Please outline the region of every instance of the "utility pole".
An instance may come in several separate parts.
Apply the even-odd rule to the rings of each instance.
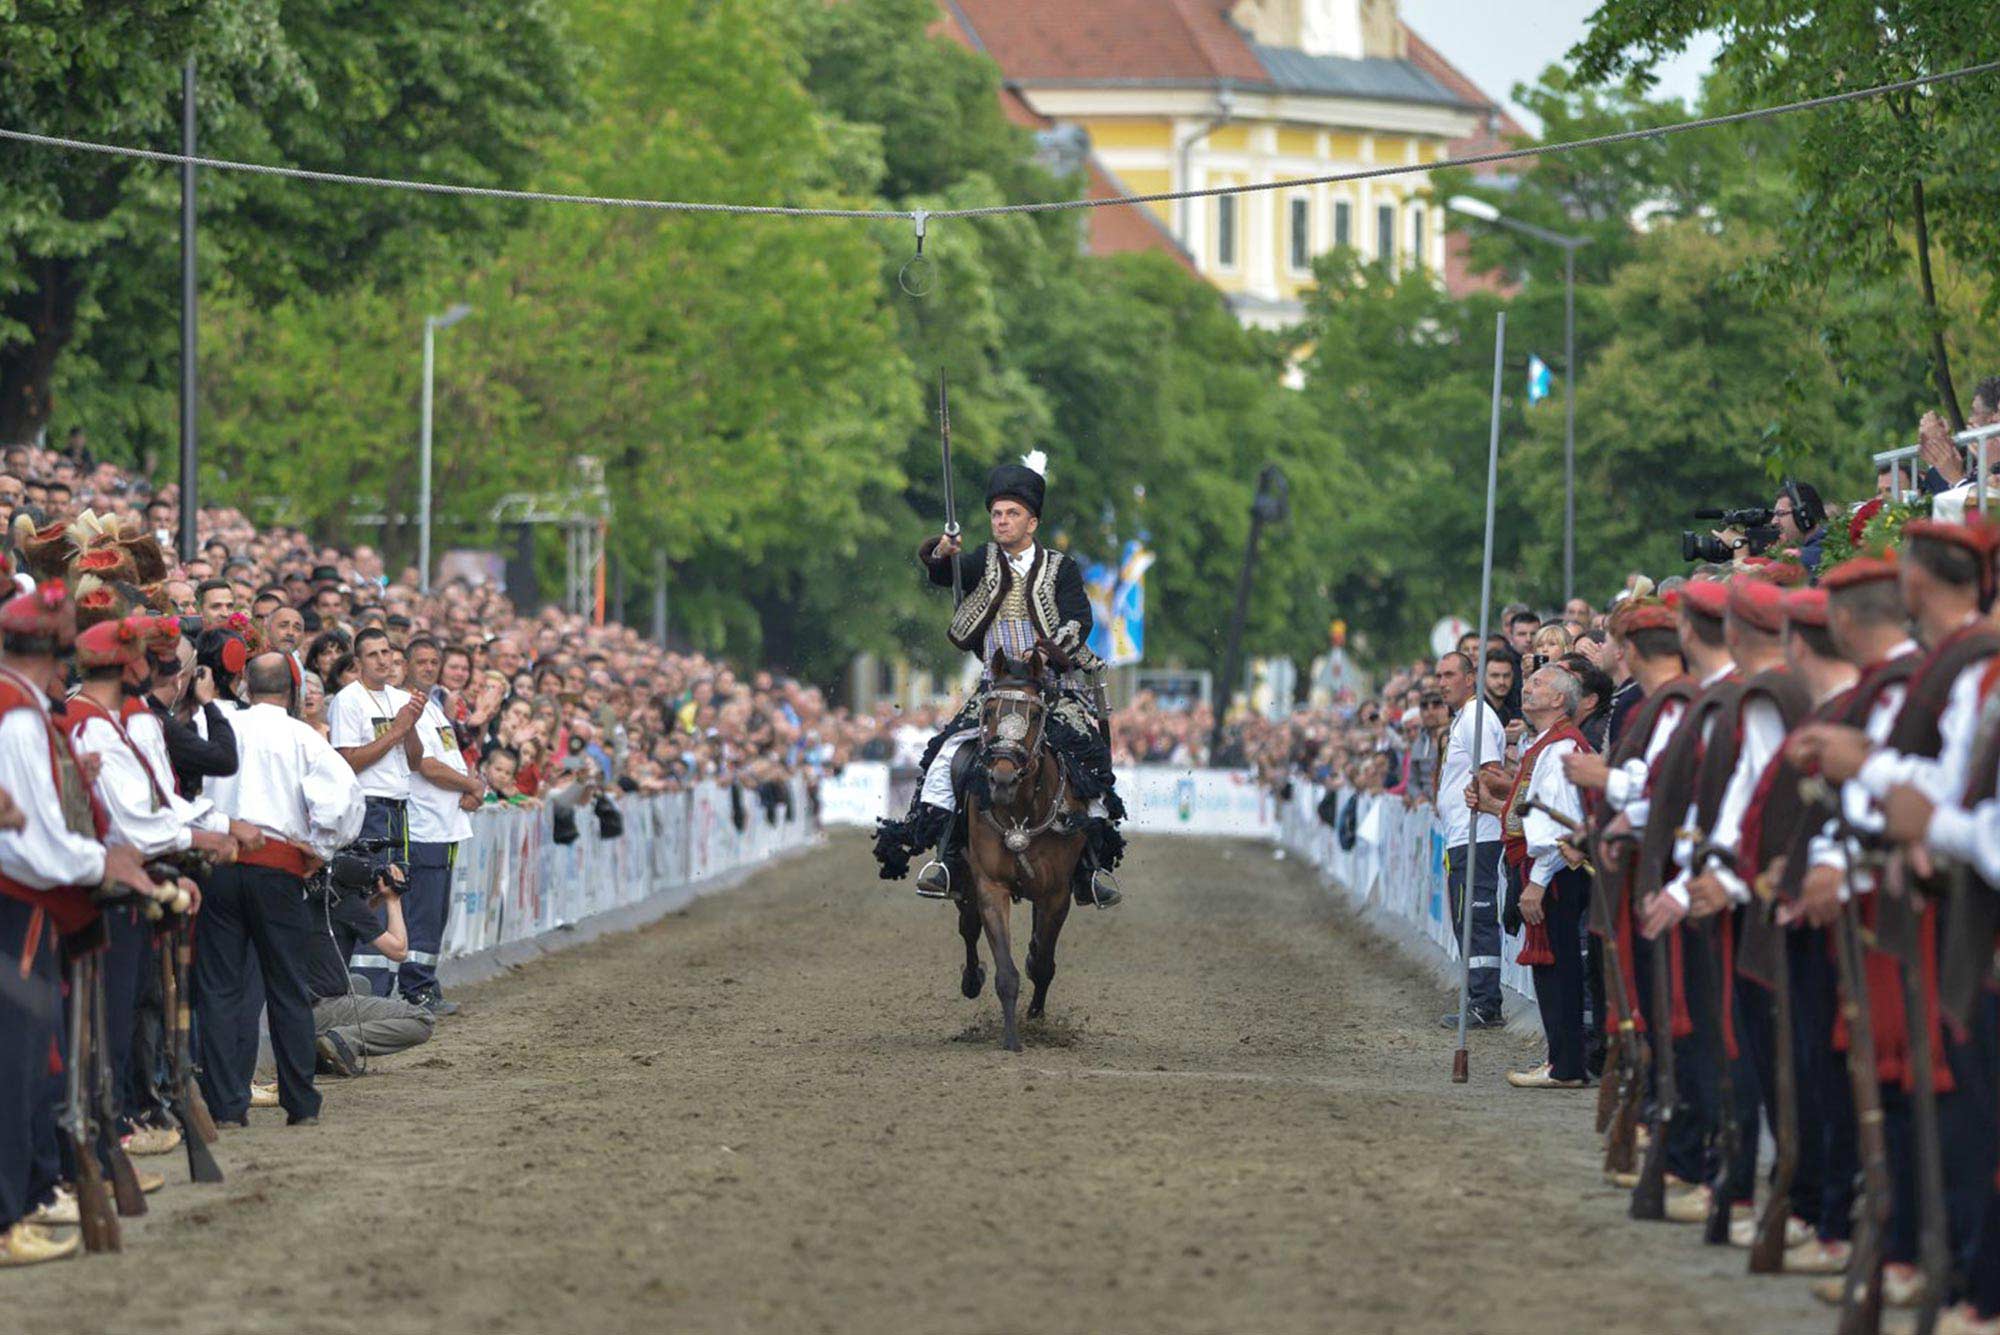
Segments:
[[[182,275],[181,328],[179,553],[183,561],[191,560],[197,555],[198,449],[196,405],[197,363],[196,169],[192,161],[184,161],[181,170],[181,225]],[[196,153],[196,62],[191,54],[183,66],[182,155],[191,159]]]

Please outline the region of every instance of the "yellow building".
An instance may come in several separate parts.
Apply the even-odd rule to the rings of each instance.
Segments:
[[[1497,110],[1400,23],[1393,0],[941,0],[955,35],[997,61],[1017,118],[1085,137],[1090,194],[1101,196],[1302,180],[1371,166],[1443,162],[1454,143],[1489,129]],[[1428,172],[1379,180],[1278,189],[1134,209],[1095,209],[1090,240],[1094,250],[1160,249],[1173,253],[1223,291],[1245,323],[1276,328],[1298,321],[1314,257],[1342,244],[1396,265],[1419,264],[1443,277],[1447,260],[1440,203],[1427,197]]]

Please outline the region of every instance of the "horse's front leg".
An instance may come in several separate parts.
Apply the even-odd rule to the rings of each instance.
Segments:
[[[1055,892],[1041,894],[1034,900],[1034,930],[1027,959],[1026,972],[1034,987],[1026,1017],[1033,1019],[1043,1016],[1049,986],[1055,974],[1056,944],[1070,908],[1067,883],[1059,884]]]
[[[982,916],[980,911],[975,879],[974,893],[962,893],[959,897],[959,930],[965,946],[966,958],[961,980],[961,993],[968,999],[976,998],[984,988],[985,972],[978,955],[978,945],[982,930]]]
[[[1019,973],[1011,957],[1010,930],[1011,894],[1007,883],[990,878],[982,870],[975,870],[980,916],[994,964],[994,987],[1003,1011],[1003,1048],[1014,1053],[1021,1050],[1016,1021],[1016,1009],[1019,989]]]

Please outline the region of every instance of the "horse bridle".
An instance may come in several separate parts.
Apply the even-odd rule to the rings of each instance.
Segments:
[[[993,722],[995,738],[983,746],[985,761],[1000,757],[1013,758],[1025,778],[1039,754],[1046,731],[1047,704],[1038,690],[1003,687],[991,690],[987,695],[985,708],[991,712],[997,706],[1024,706],[1020,712],[1006,707]]]

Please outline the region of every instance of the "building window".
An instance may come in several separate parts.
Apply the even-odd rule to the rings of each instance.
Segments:
[[[1411,262],[1414,267],[1422,267],[1426,261],[1425,237],[1426,207],[1420,203],[1412,206],[1412,241]]]
[[[1237,261],[1237,198],[1231,194],[1217,197],[1216,260],[1219,268],[1234,268]]]
[[[1295,198],[1290,201],[1289,217],[1290,225],[1289,241],[1290,267],[1297,272],[1310,269],[1311,259],[1310,230],[1310,211],[1309,200],[1302,198]]]
[[[1334,228],[1333,243],[1335,247],[1349,247],[1353,244],[1352,231],[1352,205],[1348,200],[1335,201],[1334,210]]]
[[[1393,264],[1395,256],[1395,209],[1392,204],[1379,205],[1377,212],[1377,258],[1380,263],[1386,266]]]

